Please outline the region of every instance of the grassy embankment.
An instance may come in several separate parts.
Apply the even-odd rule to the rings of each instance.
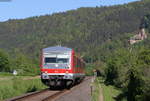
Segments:
[[[16,76],[18,77],[5,76],[6,79],[6,77],[9,79],[0,80],[0,100],[2,100],[7,99],[12,97],[21,95],[26,93],[35,91],[46,88],[46,86],[45,86],[41,83],[40,79],[24,80],[23,81],[23,77],[20,77]],[[0,76],[1,78],[3,77],[1,76]],[[8,78],[12,77],[11,78],[11,79]]]
[[[104,84],[104,80],[101,78],[97,78],[94,83],[94,89],[95,87],[92,97],[92,101],[99,101],[99,96],[101,92],[100,91],[101,87],[102,88],[103,98],[104,101],[115,101],[115,99],[114,98],[121,92],[114,87],[112,86],[107,86]]]
[[[95,79],[95,81],[92,85],[92,101],[99,101],[99,98],[101,86],[98,82],[99,82],[98,79]]]

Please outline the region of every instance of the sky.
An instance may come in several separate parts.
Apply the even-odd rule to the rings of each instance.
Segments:
[[[34,16],[38,16],[42,15],[51,14],[59,12],[62,12],[75,9],[82,7],[94,7],[99,6],[97,7],[104,6],[114,5],[127,3],[135,1],[140,1],[138,0],[0,0],[0,20],[1,22],[5,21],[9,19],[21,19]]]

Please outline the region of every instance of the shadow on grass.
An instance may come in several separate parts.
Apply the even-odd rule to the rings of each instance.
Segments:
[[[27,91],[25,92],[27,93],[34,92],[38,90],[36,86],[32,86],[34,87],[29,87]]]
[[[126,94],[121,93],[117,96],[112,98],[115,99],[117,101],[122,101],[126,96]]]
[[[103,79],[104,78],[99,78],[98,83],[101,83],[104,87],[108,87],[109,90],[110,88],[109,92],[110,90],[112,94],[109,94],[109,99],[111,97],[112,100],[115,101],[113,100],[118,101],[126,101],[124,100],[126,97],[126,93],[117,92],[114,90],[118,90],[118,92],[121,88],[120,87],[116,87],[113,82],[109,82]],[[108,93],[108,90],[104,90],[107,91]],[[112,89],[112,87],[113,87],[113,88]],[[114,93],[114,94],[113,95],[113,93]],[[113,96],[110,96],[111,95]],[[106,97],[107,97],[107,96],[106,95]]]

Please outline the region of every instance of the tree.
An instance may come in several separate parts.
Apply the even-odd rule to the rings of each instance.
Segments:
[[[9,55],[5,52],[6,51],[0,50],[0,72],[4,72],[8,71],[6,72],[10,71],[9,61],[8,56]]]

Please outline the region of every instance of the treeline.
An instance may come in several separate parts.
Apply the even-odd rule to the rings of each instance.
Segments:
[[[105,49],[105,45],[107,42],[107,45],[114,41],[121,40],[124,38],[121,36],[128,36],[128,33],[132,32],[138,29],[140,22],[141,18],[150,11],[150,4],[149,0],[143,0],[143,1],[131,3],[123,5],[119,5],[107,7],[101,7],[89,8],[91,7],[81,8],[74,10],[48,15],[37,17],[33,17],[25,19],[19,20],[12,20],[14,19],[4,22],[0,22],[0,48],[6,49],[10,52],[17,48],[27,55],[34,58],[37,58],[39,53],[42,48],[50,46],[59,45],[65,46],[73,48],[84,56],[89,56],[93,58],[98,58],[100,57],[94,54],[100,50]],[[111,44],[109,47],[110,49],[114,48]]]
[[[112,6],[108,7],[98,7],[92,8],[88,7],[75,10],[48,15],[17,20],[11,19],[5,22],[0,22],[0,48],[7,50],[7,51],[11,57],[17,55],[15,51],[18,50],[27,57],[29,58],[37,64],[38,64],[40,51],[43,48],[56,45],[60,45],[69,47],[74,49],[81,54],[87,62],[93,62],[99,60],[105,60],[106,56],[111,53],[108,51],[112,51],[119,47],[128,47],[128,40],[132,34],[131,33],[138,29],[142,19],[144,15],[148,14],[150,9],[150,0],[143,0],[137,2],[121,5]]]
[[[146,31],[148,35],[148,39],[147,39],[143,41],[132,45],[128,45],[128,47],[116,47],[116,49],[112,51],[109,52],[109,54],[105,55],[105,59],[100,61],[95,62],[93,67],[96,69],[100,70],[100,73],[103,77],[106,85],[114,85],[114,86],[122,91],[118,96],[114,98],[117,101],[149,101],[150,97],[150,53],[150,44],[149,46],[150,40],[149,34],[150,32],[150,14],[146,14],[143,18],[141,22],[141,26],[146,28]]]
[[[4,72],[13,73],[14,70],[16,70],[19,76],[20,75],[36,75],[40,73],[39,68],[39,67],[32,59],[18,51],[15,55],[14,57],[14,55],[10,56],[6,51],[2,50],[0,50],[0,72]]]
[[[150,92],[150,77],[149,73],[150,69],[149,65],[150,63],[150,48],[148,49],[142,49],[140,48],[142,47],[133,49],[135,48],[129,50],[125,49],[120,49],[114,52],[110,58],[106,63],[107,64],[107,68],[105,70],[105,76],[106,76],[105,80],[105,84],[110,85],[108,84],[116,86],[117,88],[121,88],[122,92],[116,99],[118,101],[122,101],[125,97],[127,100],[128,101],[148,101],[150,97],[149,90]],[[138,49],[139,51],[136,50]]]

